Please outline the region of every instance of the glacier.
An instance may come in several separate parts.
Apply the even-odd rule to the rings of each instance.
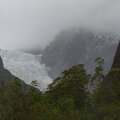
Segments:
[[[4,50],[0,50],[0,56],[2,57],[4,65],[4,67],[8,70],[14,75],[22,80],[27,84],[31,84],[32,81],[36,80],[38,84],[38,88],[43,91],[45,91],[48,85],[52,82],[52,78],[48,75],[47,70],[47,69],[46,65],[41,63],[41,61],[36,58],[36,56],[31,54],[19,51],[12,51]],[[41,57],[41,55],[38,56]]]

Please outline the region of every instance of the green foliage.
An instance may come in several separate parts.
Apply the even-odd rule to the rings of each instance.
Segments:
[[[36,81],[32,81],[31,84],[33,87],[37,87],[38,85],[37,81],[35,80]]]
[[[87,93],[86,88],[87,85],[89,80],[89,75],[87,75],[86,70],[85,70],[83,65],[76,65],[78,66],[73,66],[71,69],[67,70],[64,71],[62,77],[60,77],[54,80],[52,84],[50,86],[49,84],[48,90],[45,94],[47,97],[50,103],[52,103],[56,105],[57,104],[58,104],[59,99],[64,98],[72,98],[70,97],[74,98],[74,107],[78,109],[80,109],[87,103],[88,97],[89,94]]]
[[[91,89],[92,92],[98,88],[99,88],[100,84],[103,80],[105,76],[104,77],[103,70],[104,59],[103,59],[99,57],[95,59],[95,61],[97,65],[95,69],[95,73],[92,75],[91,76],[90,85],[89,85]]]
[[[104,76],[103,73],[103,69],[104,59],[103,59],[99,57],[95,59],[96,64],[97,62],[97,68],[96,66],[95,71],[94,78],[95,76],[97,80],[98,79],[99,82],[101,82]]]
[[[6,84],[1,79],[0,84],[0,120],[120,120],[120,116],[119,118],[120,112],[120,69],[112,69],[107,75],[103,75],[103,66],[104,60],[100,58],[95,59],[97,66],[95,70],[95,74],[93,75],[89,75],[84,68],[84,65],[82,64],[74,66],[68,70],[65,70],[62,74],[62,76],[55,79],[48,87],[47,91],[43,93],[37,89],[38,85],[36,81],[32,81],[31,86],[29,86],[22,82],[17,78],[13,79],[15,80]],[[96,81],[99,83],[97,87],[91,92],[88,90],[95,86],[90,86],[91,78],[93,83]]]
[[[104,79],[100,85],[93,94],[92,97],[92,102],[94,103],[92,103],[94,107],[92,108],[97,112],[93,113],[97,116],[97,119],[104,120],[120,120],[119,113],[120,115],[120,69],[112,69],[104,78]]]

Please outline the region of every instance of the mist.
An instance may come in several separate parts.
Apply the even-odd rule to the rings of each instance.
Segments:
[[[120,1],[118,0],[65,0],[0,0],[0,48],[3,49],[15,50],[16,49],[24,49],[41,48],[45,48],[48,44],[48,43],[54,39],[55,35],[56,35],[61,31],[69,28],[76,27],[78,28],[83,27],[104,32],[105,31],[110,32],[114,32],[119,34],[120,30]]]

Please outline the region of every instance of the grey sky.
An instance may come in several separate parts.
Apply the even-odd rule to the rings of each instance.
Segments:
[[[41,47],[45,47],[54,37],[59,31],[72,27],[88,27],[92,29],[103,30],[109,30],[113,31],[118,32],[120,31],[120,1],[118,0],[0,0],[0,48],[5,49],[19,49],[26,48]]]

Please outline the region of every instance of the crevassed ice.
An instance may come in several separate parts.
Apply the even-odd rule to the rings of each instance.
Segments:
[[[5,68],[9,70],[12,74],[21,79],[26,83],[30,85],[33,80],[36,80],[39,86],[38,87],[39,89],[44,90],[47,88],[48,84],[49,84],[53,81],[52,80],[48,75],[47,70],[46,72],[46,67],[45,65],[40,63],[41,62],[37,60],[35,56],[30,54],[18,51],[13,51],[1,50],[0,52],[0,56],[2,57],[4,65]]]

